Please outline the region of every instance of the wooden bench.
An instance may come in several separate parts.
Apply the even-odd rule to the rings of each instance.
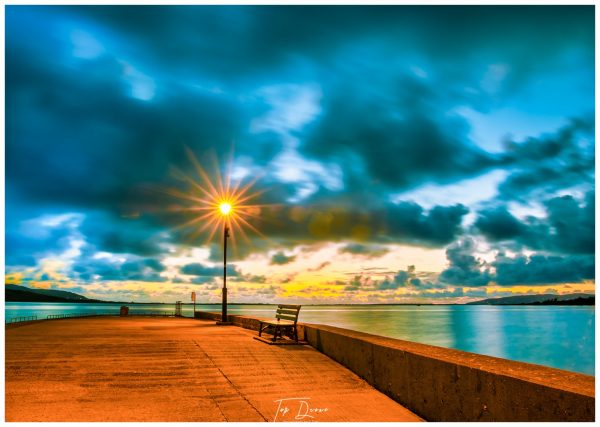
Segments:
[[[260,337],[263,331],[270,328],[274,329],[272,342],[273,341],[274,343],[279,335],[282,339],[284,332],[298,343],[297,321],[301,305],[278,305],[276,316],[277,321],[260,321],[259,332],[258,336]]]

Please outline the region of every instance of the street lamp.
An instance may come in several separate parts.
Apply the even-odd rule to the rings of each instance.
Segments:
[[[224,231],[223,238],[224,255],[223,268],[223,277],[222,300],[222,312],[221,321],[216,323],[219,325],[228,325],[232,323],[228,322],[227,311],[227,289],[226,285],[227,269],[227,240],[229,236],[229,228],[227,224],[227,216],[232,212],[232,205],[226,202],[224,202],[219,205],[219,210],[223,218]]]
[[[189,191],[166,188],[160,190],[164,193],[184,201],[185,205],[174,205],[168,210],[191,213],[193,217],[176,228],[184,228],[199,227],[194,232],[193,237],[203,232],[208,234],[205,244],[209,243],[214,237],[219,236],[218,228],[223,227],[223,249],[224,247],[222,302],[222,312],[221,321],[216,324],[229,324],[227,314],[227,241],[230,236],[235,249],[238,234],[250,242],[244,230],[247,229],[260,236],[265,237],[255,226],[251,224],[253,218],[257,219],[261,208],[270,206],[266,204],[255,204],[254,200],[267,190],[258,191],[251,189],[258,179],[258,177],[243,186],[241,181],[232,183],[229,174],[222,176],[218,168],[219,162],[213,155],[214,165],[216,166],[214,180],[202,166],[191,150],[186,149],[187,154],[195,169],[197,177],[185,173],[179,170],[174,170],[176,177],[189,185]],[[231,171],[233,166],[231,163],[226,170]]]

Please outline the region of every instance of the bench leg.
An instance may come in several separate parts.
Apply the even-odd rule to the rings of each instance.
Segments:
[[[263,322],[260,322],[259,327],[259,332],[258,337],[262,336],[262,332],[269,328],[273,328],[272,342],[276,342],[278,337],[283,339],[284,335],[288,336],[293,339],[298,343],[299,341],[297,325],[285,325],[267,324],[263,326]]]
[[[263,332],[270,328],[271,327],[273,327],[273,325],[265,324],[264,327],[262,322],[261,321],[259,328],[259,333],[258,335],[259,337],[262,336],[262,332]]]

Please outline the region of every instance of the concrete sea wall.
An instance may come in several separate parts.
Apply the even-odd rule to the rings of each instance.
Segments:
[[[299,335],[315,348],[351,370],[374,387],[425,419],[431,421],[595,421],[595,377],[547,367],[373,335],[330,326],[313,324],[299,324]],[[260,319],[246,316],[230,315],[229,320],[235,325],[254,330],[258,329]],[[196,312],[195,317],[201,319],[220,320],[220,313]]]

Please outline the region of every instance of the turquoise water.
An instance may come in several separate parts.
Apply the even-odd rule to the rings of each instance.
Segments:
[[[538,364],[594,375],[595,347],[595,324],[594,307],[542,306],[441,306],[355,305],[351,306],[302,306],[299,321],[326,324],[390,337]],[[6,303],[5,320],[18,316],[38,315],[38,319],[45,318],[48,314],[106,312],[118,313],[120,304],[36,303]],[[274,317],[275,306],[263,305],[229,305],[228,314],[243,314],[259,317]],[[155,311],[174,312],[174,305],[148,304],[129,304],[130,312]],[[220,312],[220,305],[197,305],[196,310]],[[185,305],[182,312],[186,316],[192,316],[192,305]]]

